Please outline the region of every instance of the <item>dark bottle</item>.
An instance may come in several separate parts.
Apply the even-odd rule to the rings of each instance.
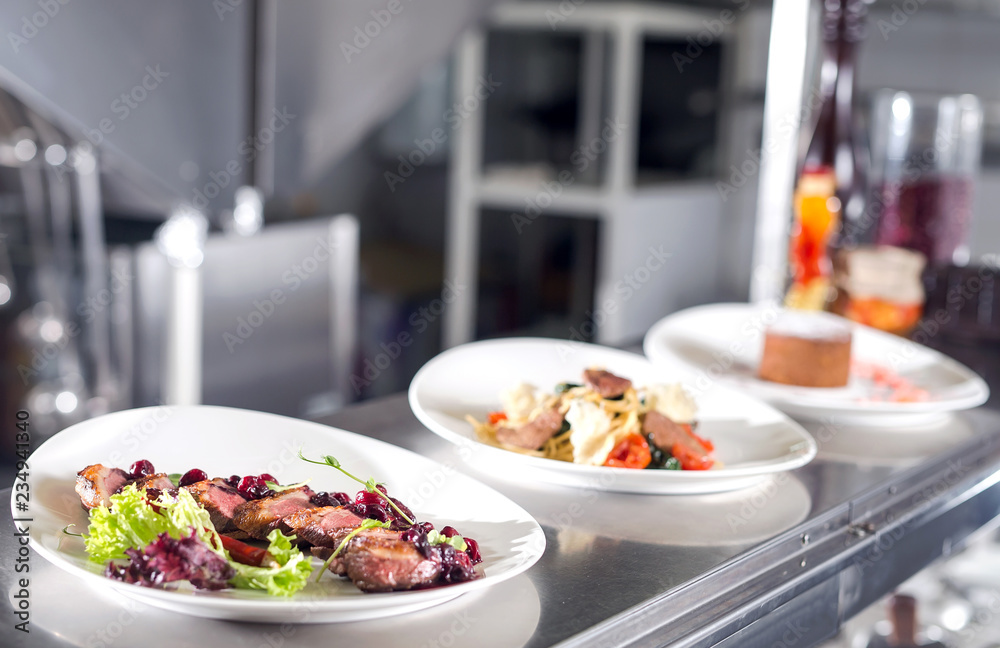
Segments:
[[[851,248],[865,240],[861,217],[864,211],[866,175],[865,147],[860,144],[861,137],[855,121],[854,100],[855,73],[858,45],[864,37],[867,6],[863,0],[820,0],[822,7],[821,30],[824,48],[819,91],[821,103],[812,137],[803,160],[794,198],[795,218],[790,259],[793,271],[793,283],[786,298],[787,306],[809,309],[823,309],[830,297],[831,272],[830,248]]]

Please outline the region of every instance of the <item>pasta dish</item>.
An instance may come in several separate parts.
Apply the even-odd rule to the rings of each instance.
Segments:
[[[697,424],[695,403],[680,384],[637,387],[629,380],[596,367],[584,371],[582,383],[563,382],[557,385],[551,393],[524,382],[501,393],[502,409],[489,413],[485,422],[467,416],[480,441],[499,448],[528,455],[579,464],[639,469],[704,470],[712,468],[716,463],[710,456],[714,448],[711,442],[694,434]]]

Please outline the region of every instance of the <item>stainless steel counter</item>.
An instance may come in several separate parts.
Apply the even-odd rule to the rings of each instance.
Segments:
[[[466,468],[451,446],[423,428],[410,413],[404,396],[398,395],[345,409],[321,422],[390,441],[443,463],[442,480],[450,470],[465,471],[503,492],[531,512],[545,528],[548,546],[539,563],[523,575],[481,593],[468,595],[430,610],[388,620],[321,626],[246,625],[195,619],[134,603],[106,588],[92,588],[31,555],[31,635],[15,632],[9,597],[3,600],[0,646],[222,646],[226,648],[347,645],[392,646],[741,646],[810,646],[835,633],[840,623],[940,556],[948,553],[1000,513],[1000,412],[980,408],[918,431],[900,432],[839,426],[833,421],[808,426],[822,446],[820,458],[804,468],[741,492],[699,496],[638,496],[507,481]],[[14,594],[16,544],[9,516],[3,516],[0,586]]]

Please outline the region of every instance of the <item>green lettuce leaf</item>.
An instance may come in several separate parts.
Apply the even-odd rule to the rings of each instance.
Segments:
[[[155,503],[160,509],[158,514],[146,500],[145,493],[130,484],[119,493],[111,496],[112,508],[100,506],[91,511],[88,535],[84,538],[87,551],[92,561],[103,563],[110,560],[126,558],[125,549],[131,548],[142,549],[155,540],[160,533],[166,533],[176,539],[189,535],[192,528],[202,541],[219,554],[224,555],[218,535],[213,527],[209,513],[197,503],[187,490],[180,489],[176,501],[164,492]]]
[[[125,549],[145,549],[162,532],[176,539],[189,536],[192,528],[200,540],[215,552],[224,557],[236,571],[236,576],[229,582],[233,587],[265,590],[273,596],[290,596],[304,587],[313,569],[309,557],[292,544],[293,537],[286,536],[276,529],[270,533],[268,550],[280,567],[253,567],[233,561],[222,547],[222,542],[212,524],[209,513],[197,503],[189,492],[180,488],[176,501],[164,492],[154,503],[159,509],[159,513],[146,501],[145,492],[130,484],[119,493],[111,496],[112,508],[101,506],[91,510],[88,532],[84,540],[90,559],[99,563],[126,558]]]
[[[293,536],[286,536],[276,528],[268,536],[269,544],[268,551],[281,566],[277,567],[254,567],[230,561],[237,574],[231,582],[236,588],[265,590],[272,596],[289,596],[304,588],[313,569],[308,556],[292,545]]]

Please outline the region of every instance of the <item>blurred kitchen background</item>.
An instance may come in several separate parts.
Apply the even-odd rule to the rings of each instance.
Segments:
[[[700,303],[748,299],[762,223],[791,220],[760,198],[763,184],[790,182],[794,169],[760,170],[769,47],[804,47],[804,95],[819,77],[818,3],[809,3],[809,22],[794,22],[795,7],[756,0],[670,2],[328,1],[221,0],[171,2],[106,0],[95,6],[52,0],[9,0],[0,7],[6,42],[0,49],[0,316],[3,419],[30,409],[37,441],[80,419],[123,407],[190,402],[240,406],[298,416],[318,416],[351,402],[403,390],[417,369],[442,349],[472,339],[529,334],[628,346],[665,314]],[[971,227],[955,259],[961,264],[995,263],[1000,243],[1000,90],[1000,0],[927,0],[912,4],[874,1],[857,67],[855,102],[862,140],[869,138],[871,105],[881,89],[979,97],[984,120]],[[807,142],[811,115],[807,101],[800,129],[793,110],[789,137]],[[2,443],[7,465],[13,443]]]
[[[130,1],[6,0],[0,11],[0,228],[0,474],[8,484],[14,468],[15,411],[29,409],[35,443],[84,418],[127,407],[203,402],[312,418],[364,399],[404,390],[419,366],[444,349],[472,339],[534,334],[629,347],[668,313],[697,304],[773,297],[768,286],[784,283],[793,183],[815,123],[821,74],[820,0],[713,0],[668,2],[447,0],[226,0]],[[1000,0],[878,0],[868,5],[867,36],[860,45],[854,99],[858,151],[886,149],[886,127],[873,114],[910,115],[901,97],[960,97],[977,111],[971,220],[949,261],[926,275],[928,298],[950,308],[938,289],[1000,262],[1000,37]],[[983,603],[944,576],[921,586],[930,642],[969,626]],[[990,281],[939,338],[968,344],[960,359],[983,373],[975,344],[997,344],[1000,303]],[[836,646],[863,646],[889,633],[885,602],[843,632]]]

